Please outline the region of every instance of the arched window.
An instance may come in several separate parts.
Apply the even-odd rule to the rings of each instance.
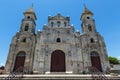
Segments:
[[[56,42],[61,42],[61,39],[59,38],[57,38]]]
[[[67,23],[65,21],[64,24],[65,28],[67,25]]]
[[[91,32],[92,31],[92,27],[90,26],[88,26],[88,30]]]
[[[54,25],[54,22],[51,22],[51,27],[55,26]]]
[[[61,25],[61,22],[59,20],[57,23],[58,27],[62,26]]]
[[[91,38],[90,41],[92,43],[94,43],[95,42],[93,38]]]
[[[27,16],[28,19],[30,19],[30,16]]]
[[[87,19],[90,19],[89,15],[88,17],[87,15]]]
[[[56,32],[59,34],[60,34],[60,31]]]
[[[22,41],[22,42],[26,42],[26,38],[25,37]]]
[[[29,25],[27,23],[25,26],[25,30],[23,31],[28,31],[29,27]]]

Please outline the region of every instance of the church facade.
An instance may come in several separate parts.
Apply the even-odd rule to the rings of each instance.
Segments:
[[[82,20],[82,25],[81,23],[82,30],[82,34],[78,31],[74,32],[74,26],[70,24],[70,17],[65,17],[60,14],[58,14],[55,16],[48,16],[48,25],[44,25],[42,31],[38,30],[36,34],[35,31],[36,25],[35,20],[37,19],[34,11],[33,8],[31,8],[25,11],[24,14],[25,17],[22,20],[21,26],[20,27],[20,31],[16,33],[11,42],[8,56],[5,68],[7,73],[8,72],[12,72],[21,70],[21,71],[25,70],[26,73],[31,74],[29,73],[42,74],[56,72],[60,72],[78,74],[82,73],[83,71],[87,72],[87,68],[89,67],[93,67],[97,70],[99,71],[106,72],[110,67],[107,52],[105,43],[103,37],[97,32],[95,24],[95,20],[93,18],[93,13],[85,7],[80,19]]]

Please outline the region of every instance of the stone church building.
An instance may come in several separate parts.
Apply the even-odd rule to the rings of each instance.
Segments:
[[[80,31],[75,31],[74,26],[70,24],[70,17],[65,17],[60,14],[58,14],[55,16],[48,16],[48,25],[44,25],[42,31],[38,30],[36,34],[35,32],[36,24],[35,22],[37,18],[33,8],[32,7],[30,8],[24,12],[24,17],[21,22],[20,31],[16,33],[11,42],[8,56],[5,68],[7,73],[22,70],[23,72],[23,70],[28,74],[32,74],[30,73],[37,74],[43,74],[57,72],[79,74],[83,72],[83,71],[87,72],[89,66],[90,67],[94,67],[96,70],[104,72],[108,71],[110,67],[105,43],[103,38],[96,29],[95,21],[93,18],[93,14],[89,9],[85,7],[80,19],[82,22],[81,26],[82,30],[82,33],[78,32]]]

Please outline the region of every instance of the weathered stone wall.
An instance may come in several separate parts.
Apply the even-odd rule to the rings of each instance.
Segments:
[[[63,51],[65,54],[65,61],[66,73],[72,73],[76,74],[84,72],[84,71],[87,72],[87,68],[91,66],[93,67],[91,60],[91,54],[92,52],[96,52],[99,55],[100,59],[100,64],[103,72],[107,72],[109,69],[110,68],[108,58],[106,47],[103,37],[97,32],[94,20],[92,17],[93,14],[87,10],[83,13],[81,18],[82,22],[82,26],[81,24],[82,29],[82,33],[81,35],[79,31],[75,32],[74,29],[74,25],[70,26],[70,18],[68,17],[64,17],[59,14],[53,17],[51,16],[48,17],[48,25],[44,25],[43,27],[43,31],[38,31],[36,35],[35,32],[35,25],[36,27],[35,20],[35,14],[31,8],[30,9],[25,13],[25,17],[22,21],[21,28],[20,26],[20,31],[14,36],[10,46],[8,57],[5,68],[7,72],[13,71],[13,70],[15,63],[16,56],[20,51],[24,51],[26,54],[25,62],[24,66],[27,70],[27,74],[28,73],[34,72],[32,73],[42,74],[49,73],[51,69],[51,56],[54,51],[59,50]],[[27,31],[26,27],[29,27]],[[28,12],[29,11],[31,14],[28,14]]]

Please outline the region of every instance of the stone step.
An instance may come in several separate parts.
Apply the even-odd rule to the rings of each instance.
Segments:
[[[65,74],[67,75],[61,74],[51,74],[47,75],[48,74],[44,75],[23,75],[23,78],[20,80],[93,80],[92,75],[75,75],[71,74],[69,75]],[[104,75],[109,78],[107,79],[105,80],[120,80],[120,75],[116,76]],[[0,80],[5,80],[6,77],[8,77],[8,75],[0,75]],[[98,76],[97,80],[99,78]]]
[[[68,74],[72,74],[72,71],[68,71],[70,72],[47,72],[44,74],[65,74],[63,75]]]

